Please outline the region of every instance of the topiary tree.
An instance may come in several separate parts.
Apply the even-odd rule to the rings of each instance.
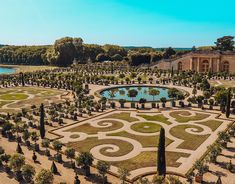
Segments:
[[[165,132],[164,128],[161,128],[160,132],[159,141],[158,148],[157,163],[157,170],[159,175],[161,175],[165,176],[166,172],[166,166],[165,151]]]
[[[38,174],[36,177],[35,182],[35,184],[53,184],[54,177],[51,171],[50,170],[42,169]]]
[[[97,166],[98,171],[100,175],[101,175],[103,180],[103,184],[105,184],[107,181],[107,179],[105,175],[106,175],[106,174],[110,169],[110,164],[104,161],[98,161]]]
[[[91,175],[90,174],[90,165],[91,167],[94,160],[93,155],[91,153],[87,152],[82,152],[76,159],[77,165],[82,166],[83,170],[84,169],[86,177],[87,176]]]
[[[74,164],[73,160],[75,157],[75,149],[71,148],[67,148],[65,151],[65,156],[66,154],[67,158],[71,159],[71,166],[72,168]]]
[[[22,169],[22,175],[24,179],[27,183],[30,183],[33,179],[36,172],[35,171],[34,167],[28,164],[27,164],[23,166]]]
[[[19,154],[15,154],[11,156],[9,162],[10,166],[13,170],[15,172],[17,181],[20,181],[22,178],[21,172],[21,168],[22,168],[24,164],[25,166],[25,157]]]
[[[20,154],[24,154],[23,153],[22,149],[19,143],[17,145],[16,152]]]
[[[50,169],[53,174],[57,174],[58,172],[58,170],[54,161],[53,160],[51,167],[51,169]]]
[[[55,141],[54,140],[52,144],[53,146],[53,147],[56,151],[57,152],[55,156],[56,161],[61,162],[62,160],[62,155],[60,153],[61,149],[62,151],[62,146],[63,146],[61,142],[62,141],[56,140]]]
[[[126,180],[129,175],[130,177],[130,175],[129,171],[125,168],[121,167],[123,168],[119,168],[118,171],[119,177],[122,182],[122,184],[125,184],[125,180]]]

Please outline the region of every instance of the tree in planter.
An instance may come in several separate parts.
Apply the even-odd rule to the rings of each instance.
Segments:
[[[74,164],[73,160],[75,157],[75,149],[71,148],[67,148],[65,151],[65,156],[66,154],[67,158],[71,160],[71,167],[74,168]]]
[[[153,97],[152,108],[155,108],[156,107],[156,103],[154,102],[155,100],[155,96],[159,95],[160,93],[160,91],[156,89],[150,89],[149,91],[149,95],[151,95]]]
[[[175,88],[170,88],[168,91],[168,95],[171,99],[172,97],[172,107],[175,107],[175,99],[177,98],[177,94],[180,92]]]
[[[58,172],[57,166],[56,165],[54,161],[53,160],[51,167],[51,169],[50,169],[53,174],[57,174]]]
[[[141,108],[144,109],[145,107],[145,103],[148,101],[144,98],[141,98],[139,101],[140,105],[141,103]]]
[[[12,155],[9,161],[10,167],[12,168],[16,175],[16,180],[19,181],[22,179],[21,170],[21,169],[23,166],[24,164],[25,166],[25,157],[19,154],[16,154]]]
[[[203,180],[203,176],[205,172],[206,173],[208,170],[208,166],[202,161],[197,160],[194,165],[194,168],[198,170],[198,172],[195,177],[197,178],[195,179],[197,183],[198,181],[200,184]]]
[[[31,135],[31,139],[34,143],[34,149],[35,151],[39,151],[39,144],[38,146],[37,142],[39,139],[39,138],[36,132],[32,132]]]
[[[115,98],[117,90],[115,89],[111,89],[108,93],[108,94],[111,99],[111,107],[114,108],[115,108],[115,102],[112,100]]]
[[[42,147],[46,148],[45,153],[47,156],[50,156],[50,150],[48,149],[50,145],[50,140],[48,139],[43,139],[41,144],[42,146]]]
[[[56,161],[60,163],[61,161],[62,163],[62,155],[60,153],[61,149],[62,151],[62,146],[63,146],[61,142],[62,141],[56,140],[54,141],[53,141],[52,145],[53,147],[56,151],[57,152],[54,157]]]
[[[40,133],[41,139],[44,139],[45,137],[45,119],[44,121],[45,117],[45,112],[43,102],[40,107]]]
[[[215,99],[209,99],[209,109],[212,110],[213,110],[214,100]]]
[[[196,97],[196,100],[198,104],[198,108],[201,108],[203,103],[202,103],[204,99],[204,97],[200,95]]]
[[[35,182],[35,184],[53,184],[54,177],[51,171],[50,170],[42,169],[38,174],[36,177]]]
[[[30,183],[33,179],[36,172],[35,171],[34,167],[28,164],[27,164],[23,166],[22,169],[22,175],[24,179],[27,183]]]
[[[165,132],[164,128],[161,128],[160,132],[159,141],[158,148],[157,163],[157,170],[159,175],[161,175],[165,176],[166,172],[166,166],[165,151]]]
[[[90,174],[90,165],[91,167],[94,160],[93,155],[91,153],[87,152],[82,152],[76,159],[77,165],[82,166],[83,170],[84,169],[86,177],[87,176],[91,175]]]
[[[195,86],[192,91],[192,93],[194,96],[195,97],[197,93],[197,90]]]
[[[105,176],[110,169],[110,164],[104,161],[98,161],[97,166],[98,171],[100,175],[101,175],[103,180],[103,184],[104,184],[108,181],[107,180],[106,176]]]
[[[215,163],[216,163],[216,159],[218,155],[222,152],[222,150],[218,144],[214,145],[209,146],[208,151],[209,149],[208,159],[210,162]]]
[[[165,97],[161,97],[163,98],[160,98],[160,100],[162,103],[162,107],[165,108],[167,106],[165,105],[167,101]]]
[[[119,177],[122,182],[122,184],[125,184],[125,180],[126,180],[129,175],[130,177],[130,175],[129,171],[125,168],[119,168],[118,171]]]
[[[140,76],[137,78],[138,83],[140,84],[142,79]]]
[[[229,134],[225,132],[219,132],[218,135],[218,141],[222,146],[226,148],[227,146],[227,142],[231,141],[230,140]]]
[[[226,168],[231,172],[233,171],[233,166],[231,161],[230,159],[229,163],[226,164]]]
[[[184,101],[183,101],[185,98],[184,94],[180,92],[180,93],[177,94],[177,98],[179,101],[180,106],[183,108],[184,106]]]
[[[135,103],[133,102],[135,97],[138,95],[138,91],[134,89],[132,89],[128,91],[128,97],[132,98],[131,107],[131,108],[135,108]]]
[[[226,104],[226,117],[229,118],[230,114],[231,100],[231,89],[229,88],[227,93]]]
[[[191,184],[193,183],[193,179],[195,175],[193,171],[190,171],[190,172],[186,174],[187,181]]]
[[[124,103],[125,105],[126,101],[125,99],[119,99],[119,101],[121,108],[124,108]]]
[[[29,147],[30,146],[30,142],[29,139],[31,135],[29,131],[27,130],[26,130],[22,133],[22,137],[24,141],[26,146]]]

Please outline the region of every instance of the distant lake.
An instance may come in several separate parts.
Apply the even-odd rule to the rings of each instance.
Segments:
[[[0,67],[0,74],[10,74],[15,73],[16,69],[12,68],[2,67]]]

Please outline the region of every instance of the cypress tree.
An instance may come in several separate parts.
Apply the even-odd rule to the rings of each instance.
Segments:
[[[159,140],[158,149],[157,164],[157,170],[159,175],[161,175],[165,176],[166,172],[166,166],[165,151],[165,132],[164,128],[161,128],[160,133]]]
[[[57,174],[58,172],[57,168],[53,160],[51,167],[51,171],[53,174]]]
[[[175,76],[174,75],[174,72],[173,67],[172,65],[171,72],[171,77]]]
[[[21,79],[21,83],[24,88],[25,85],[24,78],[24,74],[22,72],[20,73]]]
[[[21,147],[19,143],[18,144],[16,150],[17,153],[22,154],[23,154],[22,148]]]
[[[44,118],[45,114],[44,110],[44,106],[45,105],[41,104],[40,109],[40,135],[43,140],[45,136],[45,125]]]
[[[231,90],[229,87],[226,100],[226,116],[228,119],[230,115],[230,111],[231,99]]]

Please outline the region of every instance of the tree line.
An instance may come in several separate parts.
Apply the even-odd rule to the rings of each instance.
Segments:
[[[142,64],[148,64],[153,62],[157,62],[163,59],[167,60],[170,59],[181,56],[189,52],[191,50],[177,50],[177,51],[170,47],[165,49],[157,50],[152,48],[146,47],[141,48],[137,47],[129,48],[128,49],[117,45],[113,45],[107,44],[102,46],[95,44],[85,44],[82,38],[76,38],[67,37],[56,40],[53,45],[39,46],[6,46],[0,47],[0,64],[12,64],[35,65],[44,65],[65,66],[69,66],[75,62],[78,63],[105,62],[103,61],[127,61],[130,65],[135,66]],[[227,50],[232,51],[234,50],[234,37],[230,36],[226,36],[218,39],[215,43],[216,47],[209,47],[214,50],[227,51]],[[193,47],[191,51],[193,51],[200,50],[200,48]]]

